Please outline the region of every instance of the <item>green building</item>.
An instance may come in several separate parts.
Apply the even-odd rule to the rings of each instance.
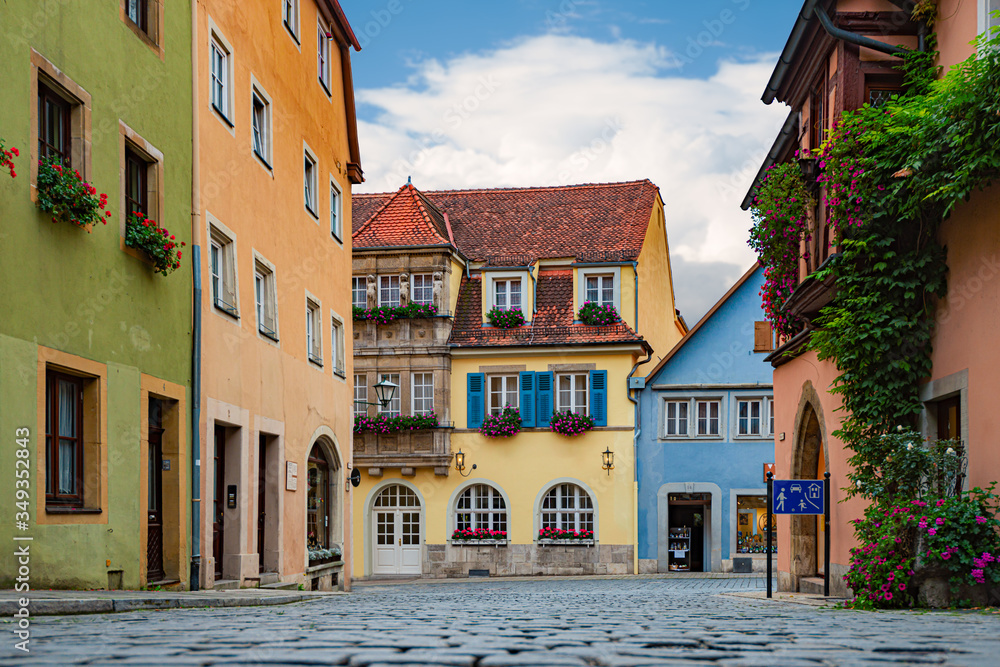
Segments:
[[[31,588],[134,588],[155,584],[187,587],[191,560],[192,273],[191,268],[192,63],[191,6],[187,0],[123,0],[119,2],[56,3],[10,2],[0,4],[2,82],[0,141],[20,152],[12,158],[16,177],[0,168],[0,460],[0,541],[0,588],[28,582]],[[126,244],[127,217],[137,211],[168,232],[159,238],[171,256],[158,265],[149,252]],[[107,195],[106,211],[97,207],[90,225],[78,213],[44,212],[41,205],[87,196],[83,182],[93,185],[91,208],[102,193]],[[62,177],[42,159],[65,164]]]

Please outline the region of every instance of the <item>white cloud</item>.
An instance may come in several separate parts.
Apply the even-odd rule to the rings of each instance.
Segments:
[[[685,77],[678,58],[660,46],[628,40],[605,43],[579,37],[551,34],[517,41],[494,50],[462,55],[447,61],[428,60],[414,63],[414,73],[403,86],[357,90],[358,102],[375,108],[374,121],[358,122],[366,181],[357,192],[395,191],[410,176],[420,189],[547,185],[649,179],[660,187],[665,204],[671,252],[684,267],[707,263],[730,265],[736,278],[754,261],[746,243],[751,219],[738,206],[788,110],[760,103],[760,94],[773,67],[773,55],[742,62],[721,61],[708,79]],[[706,294],[694,271],[680,271],[675,276],[677,299],[691,324],[723,293]]]

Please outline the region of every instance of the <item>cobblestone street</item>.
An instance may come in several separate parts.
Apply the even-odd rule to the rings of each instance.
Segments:
[[[30,656],[13,651],[11,619],[3,619],[5,641],[0,656],[1,665],[387,665],[548,665],[812,665],[915,664],[996,665],[1000,649],[1000,617],[981,613],[862,613],[756,600],[724,594],[736,590],[763,589],[763,579],[635,579],[498,581],[357,586],[355,593],[286,606],[231,609],[198,609],[33,619]]]

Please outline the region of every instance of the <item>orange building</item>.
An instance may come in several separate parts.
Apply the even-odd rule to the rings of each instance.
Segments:
[[[303,584],[306,589],[349,588],[351,494],[347,478],[351,464],[351,356],[344,351],[352,326],[348,276],[351,272],[351,186],[363,181],[357,140],[349,48],[361,49],[337,0],[290,0],[246,3],[200,0],[194,8],[195,226],[201,249],[200,507],[201,584],[206,588]]]

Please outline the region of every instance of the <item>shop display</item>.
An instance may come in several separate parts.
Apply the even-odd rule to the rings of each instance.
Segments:
[[[691,531],[691,527],[677,527],[670,529],[668,545],[669,547],[669,571],[690,571],[690,551]]]

